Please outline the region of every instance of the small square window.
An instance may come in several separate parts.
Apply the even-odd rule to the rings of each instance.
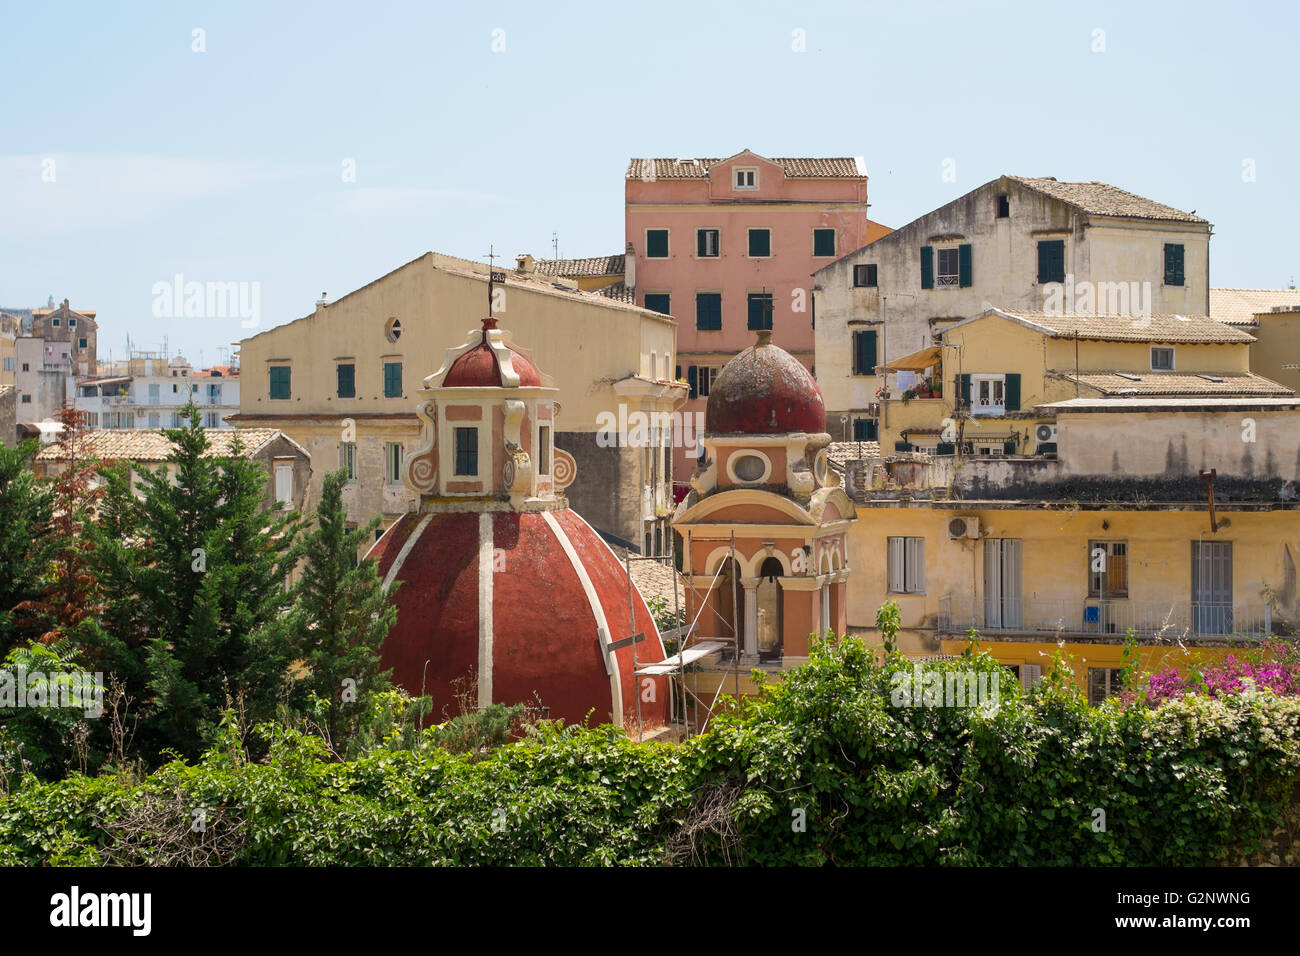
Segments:
[[[752,258],[765,258],[771,256],[771,230],[766,228],[748,229],[748,255]]]
[[[757,189],[757,168],[737,168],[735,171],[734,186],[736,190],[747,189]]]
[[[1154,371],[1171,371],[1175,369],[1174,360],[1174,349],[1167,347],[1151,347],[1151,369]]]
[[[877,287],[877,270],[878,268],[876,264],[855,265],[853,274],[855,287]]]
[[[648,229],[646,233],[646,258],[669,258],[669,231],[665,229]]]
[[[813,257],[835,257],[835,229],[831,228],[814,229]]]
[[[645,298],[645,308],[652,311],[667,315],[671,315],[670,306],[670,294],[666,293],[646,293]]]
[[[53,328],[60,326],[61,322],[59,319],[56,318],[51,320]]]

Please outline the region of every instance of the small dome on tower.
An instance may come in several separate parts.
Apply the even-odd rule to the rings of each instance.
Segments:
[[[706,432],[711,435],[808,433],[819,434],[825,431],[825,408],[820,390],[810,372],[788,352],[771,343],[771,330],[761,330],[755,345],[745,349],[724,366],[711,386],[706,408]]]
[[[487,342],[486,331],[497,328],[497,319],[490,317],[483,319],[483,338],[479,345],[457,358],[448,371],[442,383],[443,387],[502,387],[508,384],[500,369],[497,356]],[[542,385],[540,374],[534,365],[516,349],[510,348],[510,364],[522,387],[537,387]]]

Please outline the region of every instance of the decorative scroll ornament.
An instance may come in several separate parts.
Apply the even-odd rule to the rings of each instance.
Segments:
[[[506,442],[506,458],[503,468],[503,483],[506,490],[510,495],[528,494],[531,489],[532,477],[532,463],[527,453],[519,446],[512,442]]]
[[[405,484],[413,491],[423,494],[429,494],[435,491],[437,474],[436,421],[437,414],[435,402],[425,401],[418,406],[417,413],[423,423],[424,444],[405,460],[403,471]]]
[[[576,462],[571,454],[555,447],[552,452],[552,477],[554,486],[557,491],[567,488],[576,479]]]

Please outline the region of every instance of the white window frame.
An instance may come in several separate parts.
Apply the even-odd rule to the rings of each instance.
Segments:
[[[292,462],[275,461],[273,467],[275,486],[275,499],[278,507],[291,507],[293,498],[293,466]]]
[[[384,447],[384,457],[385,485],[390,486],[397,486],[402,484],[401,468],[404,457],[404,446],[403,442],[386,441]],[[394,449],[396,449],[396,467],[394,472],[393,466],[394,462]]]
[[[694,257],[698,259],[715,259],[720,258],[721,236],[721,227],[696,227],[696,246],[694,252]],[[706,232],[713,233],[715,239],[713,253],[710,255],[699,255],[699,235]]]
[[[755,166],[733,167],[732,185],[734,191],[750,191],[759,189],[759,168]]]
[[[1006,374],[988,374],[978,373],[971,375],[971,413],[975,416],[1000,416],[1005,415],[1006,383]],[[1001,385],[1001,393],[1002,401],[1000,405],[989,404],[981,405],[980,385],[988,382],[990,400],[993,396],[995,383]]]
[[[356,442],[339,442],[339,467],[345,471],[347,482],[353,482],[357,479],[356,458]]]
[[[1175,348],[1172,346],[1152,346],[1150,349],[1150,371],[1176,371],[1176,359]],[[1169,364],[1167,368],[1162,366],[1158,368],[1155,364],[1155,355],[1158,351],[1169,353]]]
[[[958,246],[936,248],[935,253],[934,288],[958,288],[960,284],[960,252]],[[951,254],[953,261],[953,273],[944,273],[940,267],[945,254]]]
[[[914,536],[889,536],[887,540],[888,593],[915,594],[925,594],[925,538]]]
[[[754,449],[746,448],[728,456],[726,467],[727,476],[733,484],[744,486],[760,485],[768,481],[772,474],[773,468],[772,460],[767,454]],[[735,471],[735,466],[738,461],[750,457],[756,458],[763,462],[764,471],[758,478],[749,480],[739,477]]]
[[[711,388],[721,370],[721,366],[705,366],[701,365],[697,367],[697,395],[702,398],[706,397],[710,394]]]

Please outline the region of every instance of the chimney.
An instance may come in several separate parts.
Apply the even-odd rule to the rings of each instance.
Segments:
[[[535,270],[535,259],[528,253],[516,255],[516,271],[523,273],[533,273]]]
[[[636,261],[633,243],[627,242],[625,252],[625,276],[624,283],[627,288],[634,291],[636,286]]]
[[[318,310],[329,305],[328,297],[326,292],[322,292],[320,297],[315,304]]]

